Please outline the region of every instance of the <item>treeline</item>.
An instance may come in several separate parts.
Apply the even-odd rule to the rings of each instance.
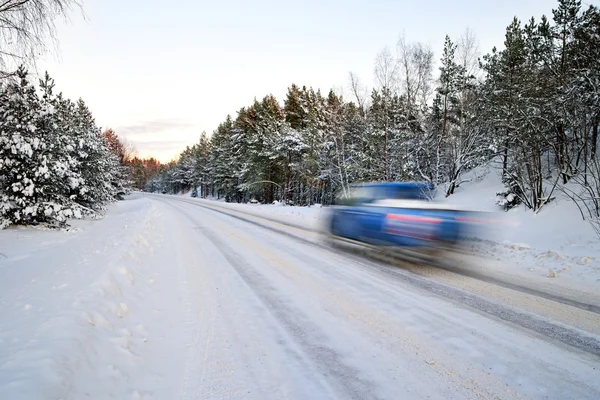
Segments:
[[[346,95],[332,91],[323,94],[310,88],[291,85],[282,104],[271,94],[238,111],[235,117],[228,116],[210,136],[202,134],[199,143],[184,150],[175,163],[159,170],[145,186],[147,190],[169,192],[193,189],[196,195],[223,197],[228,201],[245,201],[254,197],[264,202],[278,200],[301,205],[331,202],[335,190],[347,191],[349,183],[362,181],[427,180],[442,188],[449,197],[459,185],[464,172],[493,159],[500,159],[506,192],[502,193],[509,207],[520,202],[537,211],[551,200],[556,189],[579,194],[589,212],[597,217],[600,192],[597,147],[600,116],[600,12],[594,5],[583,9],[579,0],[560,0],[551,18],[531,19],[525,24],[516,19],[507,27],[503,51],[495,49],[479,59],[475,38],[467,33],[455,42],[446,37],[439,70],[434,74],[434,57],[431,49],[421,43],[409,43],[401,37],[395,56],[388,50],[381,51],[375,62],[376,88],[369,92],[354,75],[350,74],[350,88]]]
[[[132,187],[139,189],[144,189],[151,180],[151,179],[155,177],[157,173],[162,172],[176,164],[173,162],[165,164],[161,164],[158,160],[152,157],[148,158],[141,158],[134,156],[126,160],[126,164],[130,167],[132,178]]]
[[[97,216],[107,204],[121,198],[127,192],[130,179],[130,171],[125,162],[125,145],[111,129],[101,134],[89,109],[81,99],[74,102],[54,92],[54,81],[47,75],[40,80],[38,89],[31,83],[25,70],[21,67],[14,76],[0,81],[0,229],[12,224],[36,224],[43,223],[55,226],[64,226],[68,218],[80,218],[84,216]]]

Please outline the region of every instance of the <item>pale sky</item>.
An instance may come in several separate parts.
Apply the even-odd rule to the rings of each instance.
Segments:
[[[482,53],[489,53],[493,46],[502,47],[505,29],[515,15],[523,21],[546,14],[550,17],[557,2],[553,0],[432,0],[428,1],[356,0],[288,1],[278,0],[230,1],[84,0],[85,21],[79,13],[73,13],[69,23],[58,22],[59,49],[38,63],[40,72],[47,70],[56,81],[56,88],[72,99],[83,98],[93,113],[99,126],[113,128],[118,135],[133,143],[142,157],[153,156],[164,162],[176,157],[186,146],[197,142],[203,129],[210,134],[225,117],[272,92],[282,103],[288,87],[293,83],[320,88],[325,95],[330,88],[347,85],[349,71],[356,72],[369,87],[373,86],[374,57],[386,46],[393,50],[402,31],[408,40],[430,44],[439,60],[445,34],[456,40],[468,27],[476,34]]]

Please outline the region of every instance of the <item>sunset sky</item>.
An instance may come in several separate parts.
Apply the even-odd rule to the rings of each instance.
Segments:
[[[445,34],[456,40],[468,27],[477,35],[482,53],[487,53],[495,46],[502,47],[505,28],[515,15],[523,20],[551,13],[556,0],[515,0],[493,1],[469,0],[416,2],[372,0],[316,1],[179,1],[174,3],[152,0],[84,0],[85,21],[80,11],[74,11],[68,23],[58,22],[59,48],[38,63],[39,72],[47,70],[56,81],[57,89],[72,99],[83,98],[92,110],[100,127],[112,127],[118,134],[134,144],[142,157],[153,156],[164,162],[176,157],[185,146],[195,144],[203,130],[210,134],[227,115],[271,92],[282,102],[290,83],[318,88],[325,92],[332,87],[346,87],[349,71],[355,72],[370,88],[373,84],[373,65],[377,53],[387,46],[393,51],[402,31],[408,40],[430,44],[439,60]]]

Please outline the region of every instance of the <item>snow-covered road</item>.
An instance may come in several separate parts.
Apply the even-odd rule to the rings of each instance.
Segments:
[[[213,207],[206,203],[159,195],[137,195],[117,207],[119,214],[85,226],[70,236],[28,252],[28,246],[47,234],[56,239],[56,232],[35,232],[0,250],[7,257],[0,261],[0,273],[11,284],[0,291],[0,398],[239,399],[411,399],[513,398],[600,399],[600,321],[596,303],[587,308],[465,277],[457,282],[444,273],[416,273],[411,269],[393,267],[320,244],[319,234],[276,222]],[[0,243],[16,231],[0,232]],[[67,257],[67,248],[76,255]]]

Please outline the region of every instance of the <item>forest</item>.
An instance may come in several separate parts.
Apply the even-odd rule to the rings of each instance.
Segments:
[[[194,196],[223,198],[232,202],[244,202],[254,198],[266,203],[277,201],[298,205],[330,204],[336,193],[344,194],[352,183],[370,181],[399,181],[422,180],[431,182],[448,197],[463,183],[462,176],[466,171],[493,160],[501,165],[505,192],[500,194],[507,209],[521,203],[535,212],[552,200],[556,191],[563,191],[579,203],[585,216],[598,216],[600,191],[600,164],[597,152],[600,117],[600,12],[593,4],[584,9],[578,0],[559,0],[551,17],[532,18],[524,23],[515,18],[506,29],[504,46],[479,57],[476,37],[469,31],[456,40],[446,36],[438,65],[431,49],[422,43],[412,43],[401,37],[394,52],[384,49],[376,58],[374,68],[376,86],[371,91],[351,72],[345,97],[331,89],[328,93],[292,83],[282,104],[273,95],[267,95],[227,117],[210,136],[203,132],[198,143],[185,149],[174,162],[155,169],[147,175],[140,159],[137,165],[137,186],[146,190],[170,193],[192,190]]]

